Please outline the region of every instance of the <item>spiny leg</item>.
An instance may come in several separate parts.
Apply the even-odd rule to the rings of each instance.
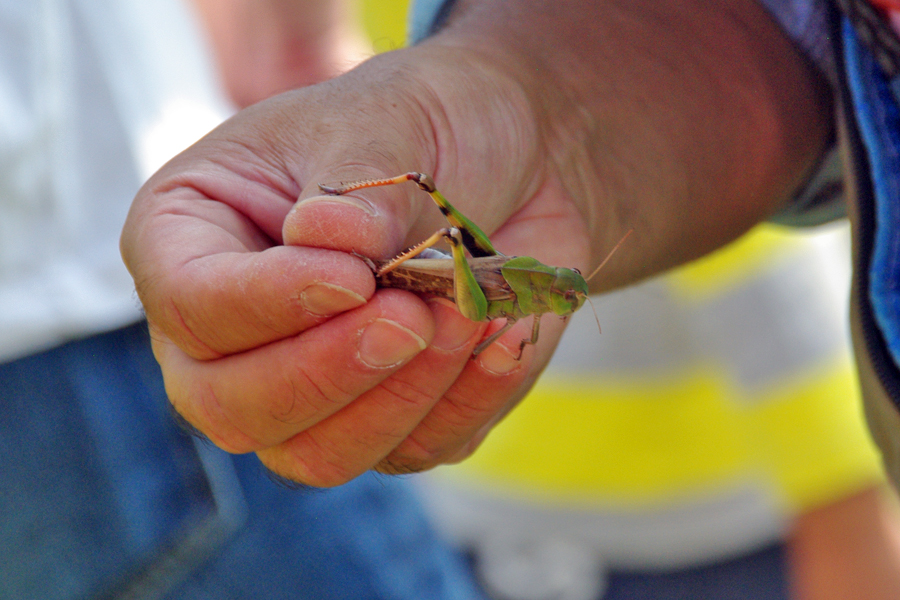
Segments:
[[[330,195],[341,195],[364,188],[392,185],[403,183],[407,181],[414,181],[422,189],[428,192],[434,191],[434,184],[430,177],[419,173],[412,172],[390,178],[372,179],[366,179],[348,182],[343,182],[335,186],[331,186],[324,184],[318,184],[319,189],[324,193]],[[427,185],[431,187],[422,187]]]
[[[375,271],[376,276],[384,274],[392,271],[408,260],[412,259],[437,243],[443,238],[452,239],[452,228],[442,228],[423,241],[409,248],[387,262]]]
[[[462,242],[465,247],[473,257],[493,256],[501,254],[495,250],[486,234],[473,222],[452,206],[448,200],[437,190],[433,180],[429,175],[417,172],[410,172],[395,177],[379,179],[368,179],[344,183],[334,186],[319,184],[320,190],[324,193],[332,195],[340,195],[361,189],[380,186],[394,185],[410,181],[414,182],[421,189],[429,194],[449,223],[460,230]]]
[[[385,274],[395,269],[408,260],[412,259],[444,238],[450,243],[453,263],[454,285],[454,299],[460,312],[467,318],[474,321],[483,321],[487,315],[487,300],[469,265],[462,247],[460,232],[456,227],[440,229],[425,240],[405,251],[375,271],[376,276]]]

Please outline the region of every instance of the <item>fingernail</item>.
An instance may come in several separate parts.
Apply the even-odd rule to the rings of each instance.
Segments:
[[[358,209],[370,216],[375,216],[376,212],[372,204],[361,199],[351,196],[320,195],[307,198],[299,202],[292,208],[291,213],[303,207],[311,204],[330,203],[336,205]]]
[[[299,295],[301,306],[307,311],[316,315],[333,315],[366,304],[366,298],[352,291],[337,285],[323,282],[317,282],[306,287]]]
[[[358,345],[360,359],[369,366],[379,368],[395,366],[407,361],[426,348],[427,344],[424,339],[411,330],[393,321],[385,319],[376,319],[365,328]]]
[[[446,352],[454,351],[467,344],[479,327],[479,324],[466,318],[461,315],[453,302],[443,298],[432,298],[427,301],[435,316],[437,326],[434,339],[430,345],[434,348]]]
[[[319,241],[332,239],[335,233],[342,235],[356,233],[362,236],[367,234],[366,228],[377,228],[383,224],[374,205],[361,199],[345,196],[313,196],[296,203],[283,221],[282,233],[285,244],[300,245],[322,245],[306,243],[312,238]],[[359,227],[363,231],[355,231]]]
[[[521,366],[521,362],[518,358],[518,349],[514,352],[499,343],[495,342],[482,351],[478,358],[482,368],[492,373],[499,375],[505,375],[510,373]]]

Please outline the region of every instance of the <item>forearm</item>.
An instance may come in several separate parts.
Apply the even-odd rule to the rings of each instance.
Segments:
[[[693,258],[727,242],[781,206],[804,180],[831,136],[830,97],[826,87],[762,8],[752,1],[707,2],[659,1],[568,2],[537,0],[460,0],[443,31],[426,43],[479,49],[494,64],[504,66],[523,83],[558,180],[586,217],[593,245],[591,258],[596,265],[622,231],[632,228],[636,231],[625,252],[604,271],[602,287],[622,284]]]

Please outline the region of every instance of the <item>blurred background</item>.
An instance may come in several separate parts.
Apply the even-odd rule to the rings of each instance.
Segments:
[[[218,0],[131,2],[111,0],[0,1],[0,160],[0,420],[0,557],[0,600],[26,598],[396,598],[527,600],[900,598],[900,518],[862,419],[847,331],[848,239],[845,222],[800,232],[766,224],[720,252],[663,276],[593,300],[602,334],[588,306],[574,316],[557,354],[532,393],[494,431],[468,461],[418,476],[391,478],[372,474],[327,493],[288,489],[269,480],[253,456],[231,457],[176,430],[116,242],[128,203],[146,176],[234,110],[277,91],[336,75],[367,56],[404,47],[408,2],[393,0],[294,3],[297,8],[322,7],[333,28],[310,26],[301,13],[290,15],[311,34],[336,33],[308,46],[330,52],[309,71],[265,78],[266,39],[252,36],[251,20],[225,11]],[[246,15],[262,14],[263,3],[248,2]]]
[[[602,335],[588,306],[573,316],[558,352],[530,395],[490,434],[480,449],[462,464],[438,468],[419,480],[437,525],[470,554],[480,580],[495,598],[522,600],[624,598],[838,598],[876,590],[873,597],[888,597],[896,588],[900,562],[897,508],[885,486],[880,459],[865,427],[849,344],[847,297],[850,277],[848,226],[839,223],[801,231],[764,224],[724,250],[664,276],[594,300]],[[377,51],[394,48],[400,32],[385,34],[387,49],[379,42],[381,18],[364,2],[363,16]],[[885,564],[885,571],[863,584],[867,561]]]

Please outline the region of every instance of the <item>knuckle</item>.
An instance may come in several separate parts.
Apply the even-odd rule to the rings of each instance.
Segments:
[[[275,386],[276,391],[268,411],[271,418],[282,423],[303,428],[312,424],[337,411],[352,399],[352,394],[346,390],[336,381],[328,377],[324,372],[311,370],[301,361],[294,361],[282,371],[280,384]]]
[[[426,462],[389,456],[378,463],[375,468],[377,472],[388,475],[407,475],[419,473],[429,470],[439,465],[440,463]]]
[[[170,273],[165,276],[147,276],[135,279],[136,290],[140,299],[148,321],[155,328],[171,340],[190,356],[197,359],[219,358],[223,354],[215,350],[213,340],[205,340],[202,332],[210,330],[208,319],[203,319],[203,314],[197,312],[187,290],[193,289],[190,284],[194,277],[189,273],[183,273],[184,269],[179,269],[174,273]]]
[[[386,457],[380,461],[376,467],[377,471],[393,475],[417,473],[429,470],[442,464],[453,454],[453,450],[440,444],[420,441],[415,435],[410,435]]]
[[[191,312],[183,300],[173,295],[158,303],[157,302],[157,311],[145,306],[148,320],[156,330],[160,331],[188,355],[194,359],[205,360],[220,358],[222,354],[213,348],[211,343],[204,341],[200,333],[204,328],[203,324],[194,317],[189,317]]]
[[[433,393],[411,381],[396,376],[387,379],[377,386],[386,394],[385,403],[390,405],[391,412],[404,412],[408,410],[417,411],[432,405],[438,399]],[[401,411],[397,410],[400,405]]]
[[[449,462],[457,462],[460,451],[470,446],[474,449],[478,444],[472,444],[473,438],[487,422],[496,417],[496,405],[450,392],[446,394],[414,431],[401,442],[377,467],[379,471],[387,473],[410,473],[424,471]]]
[[[257,452],[258,457],[268,469],[279,476],[303,485],[321,488],[330,488],[345,484],[363,473],[365,469],[359,470],[352,468],[342,456],[329,448],[329,444],[306,439],[301,452],[287,444],[263,450]]]
[[[235,454],[241,454],[259,449],[260,444],[229,421],[224,415],[222,405],[212,385],[198,386],[195,392],[186,394],[170,393],[170,402],[174,411],[195,430],[219,448],[227,452]]]
[[[452,435],[462,435],[466,432],[475,424],[479,424],[485,420],[490,418],[497,412],[497,406],[492,402],[487,402],[481,398],[472,398],[462,394],[456,394],[451,392],[443,396],[439,409],[435,411],[435,417],[440,419],[442,428],[447,430]]]
[[[307,485],[320,488],[333,488],[347,483],[359,476],[365,471],[349,471],[338,465],[327,463],[310,463],[310,467],[302,478],[302,482]]]

